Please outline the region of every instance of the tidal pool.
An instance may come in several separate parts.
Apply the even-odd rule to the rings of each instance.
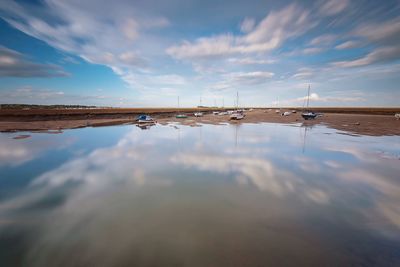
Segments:
[[[206,125],[191,127],[178,125],[156,126],[144,130],[132,125],[68,130],[61,134],[28,133],[30,138],[14,139],[16,133],[0,133],[0,266],[274,266],[400,266],[400,136],[372,137],[351,135],[321,126],[307,128],[300,125],[265,124],[242,124],[238,125]]]

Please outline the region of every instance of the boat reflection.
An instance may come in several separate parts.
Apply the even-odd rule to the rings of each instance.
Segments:
[[[155,123],[143,123],[139,124],[136,124],[136,126],[142,130],[148,130],[152,127],[156,125]]]

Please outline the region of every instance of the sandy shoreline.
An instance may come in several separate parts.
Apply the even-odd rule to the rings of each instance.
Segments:
[[[214,115],[210,113],[198,118],[191,116],[185,119],[176,119],[173,112],[158,113],[152,114],[158,123],[165,125],[170,123],[175,122],[185,125],[194,126],[201,124],[243,123],[260,123],[264,122],[273,123],[283,123],[287,124],[300,123],[307,125],[321,124],[328,127],[354,134],[375,136],[390,135],[400,135],[400,121],[395,119],[393,115],[344,114],[332,113],[324,113],[324,115],[314,120],[305,121],[301,118],[300,111],[289,116],[282,116],[273,110],[262,110],[259,109],[246,112],[246,118],[240,121],[229,121],[229,115]],[[131,114],[122,115],[120,114],[114,114],[110,117],[106,117],[99,115],[94,115],[83,118],[64,116],[58,119],[49,119],[49,117],[40,117],[34,114],[29,117],[5,117],[0,115],[0,132],[10,132],[29,131],[34,132],[41,131],[54,133],[58,133],[65,129],[69,129],[89,127],[95,127],[126,124],[135,124],[136,114]]]

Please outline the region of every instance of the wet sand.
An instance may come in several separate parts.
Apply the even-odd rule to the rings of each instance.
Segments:
[[[233,124],[240,123],[260,123],[264,122],[273,123],[277,123],[313,125],[319,124],[342,131],[354,134],[375,136],[390,135],[400,135],[400,120],[396,120],[394,115],[349,114],[339,113],[324,113],[322,117],[319,117],[314,120],[305,121],[301,116],[300,112],[294,113],[288,116],[282,116],[274,110],[265,110],[258,109],[251,111],[247,111],[245,119],[238,121],[233,121],[229,120],[229,115],[215,115],[208,113],[201,117],[194,117],[187,113],[189,118],[181,119],[174,118],[176,113],[171,112],[163,113],[154,113],[152,116],[156,119],[158,123],[165,125],[171,123],[177,123],[192,126],[198,126],[202,124],[224,124],[229,123]],[[60,119],[56,119],[47,117],[31,117],[27,116],[23,117],[6,117],[0,118],[0,131],[5,132],[32,131],[42,131],[59,132],[65,129],[92,127],[127,124],[135,124],[136,114],[116,115],[108,117],[98,115],[87,116],[86,118],[64,116]]]

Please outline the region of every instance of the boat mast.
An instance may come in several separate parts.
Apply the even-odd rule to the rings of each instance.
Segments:
[[[237,90],[237,97],[236,104],[238,110],[239,108],[239,95]]]
[[[308,91],[307,104],[307,110],[309,106],[310,89],[310,84],[308,87]]]

